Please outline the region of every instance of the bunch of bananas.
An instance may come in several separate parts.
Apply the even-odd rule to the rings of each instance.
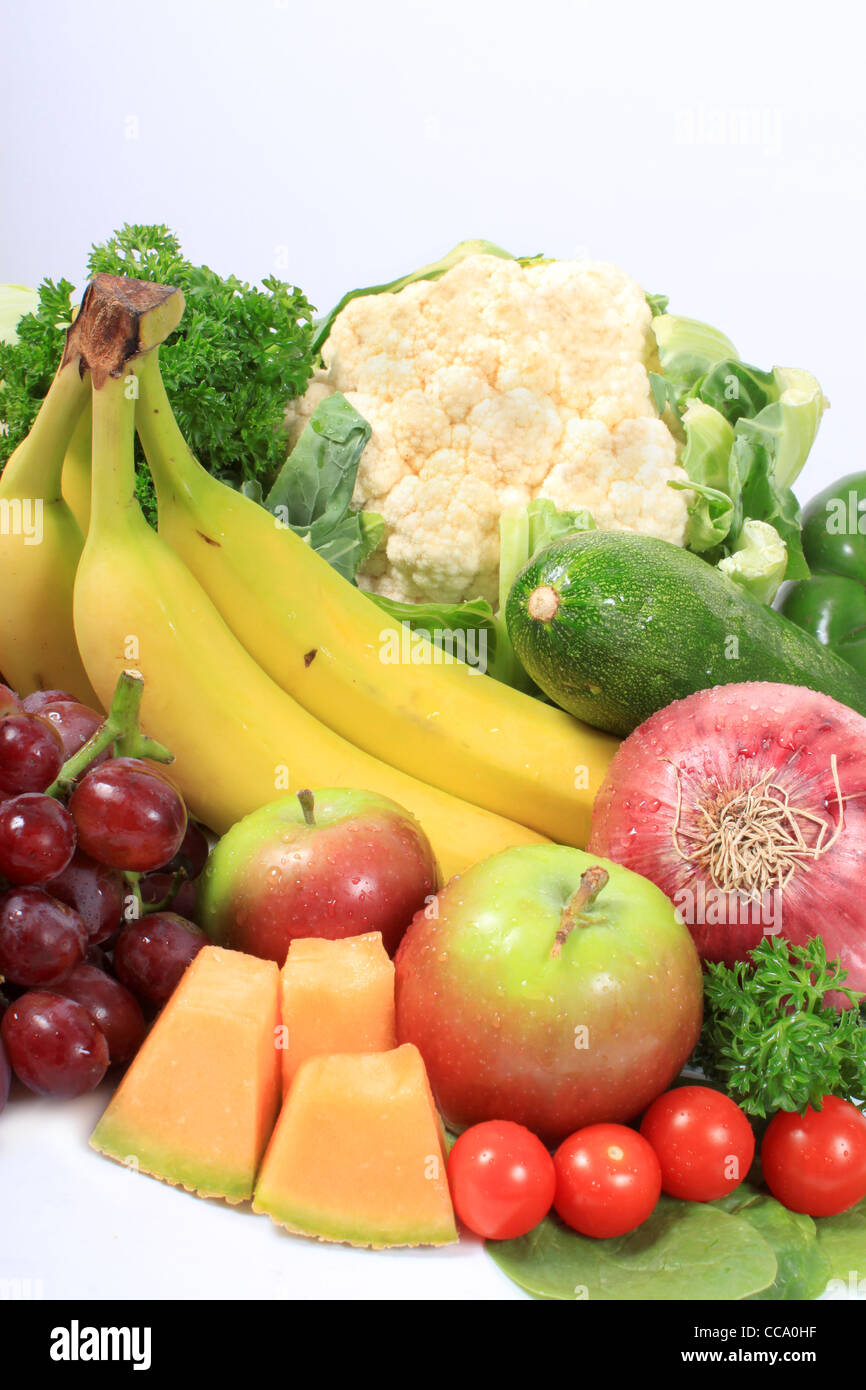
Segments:
[[[107,705],[121,670],[133,667],[144,676],[143,728],[175,752],[173,773],[194,814],[221,833],[247,812],[305,785],[362,787],[387,795],[413,812],[431,839],[446,877],[505,847],[547,838],[582,847],[588,835],[591,805],[617,742],[583,727],[569,716],[474,672],[462,663],[384,665],[382,613],[264,508],[215,479],[196,462],[181,435],[161,381],[157,346],[181,320],[184,296],[172,288],[100,274],[91,281],[67,338],[63,360],[30,434],[11,458],[0,482],[0,671],[22,694],[37,688],[65,688],[87,703]],[[134,433],[138,428],[158,497],[159,533],[148,526],[135,497]],[[39,513],[38,539],[8,520]]]

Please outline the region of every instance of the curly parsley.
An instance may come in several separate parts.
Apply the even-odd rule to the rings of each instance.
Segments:
[[[733,965],[710,964],[705,975],[705,1019],[695,1058],[709,1080],[720,1083],[750,1116],[763,1117],[780,1110],[804,1112],[808,1105],[819,1108],[823,1095],[835,1095],[862,1103],[866,1098],[866,1032],[857,1006],[862,996],[842,987],[847,974],[838,961],[828,963],[823,942],[818,936],[802,947],[776,937],[767,937],[751,953],[751,961]],[[842,995],[853,1007],[838,1011],[825,1001],[829,991]]]
[[[66,333],[72,318],[73,285],[65,279],[56,282],[45,278],[38,290],[39,301],[35,310],[21,318],[17,327],[17,341],[13,344],[0,340],[0,471],[10,455],[27,434],[53,378],[62,353]]]
[[[185,293],[186,309],[180,326],[160,349],[161,373],[183,434],[194,454],[208,470],[236,486],[253,480],[269,485],[286,457],[284,416],[287,403],[304,392],[313,369],[313,309],[301,291],[273,277],[264,278],[261,290],[186,260],[176,237],[163,225],[126,225],[104,243],[93,246],[88,262],[88,273],[104,272],[178,286]],[[0,344],[0,418],[6,425],[0,436],[0,467],[28,432],[58,364],[71,314],[71,282],[45,280],[39,289],[39,307],[20,321],[16,345]],[[154,514],[153,492],[138,444],[139,494],[149,516]]]

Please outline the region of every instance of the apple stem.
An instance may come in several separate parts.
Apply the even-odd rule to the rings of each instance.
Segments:
[[[315,826],[314,811],[314,793],[309,789],[302,789],[296,794],[302,809],[306,825],[311,826]]]
[[[609,881],[609,873],[598,864],[587,869],[581,877],[579,885],[563,909],[561,920],[551,951],[552,958],[559,958],[562,947],[573,929],[578,924],[578,920],[584,909],[591,905]]]

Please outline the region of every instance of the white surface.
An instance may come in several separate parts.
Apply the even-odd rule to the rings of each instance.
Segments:
[[[4,1194],[0,1272],[0,1298],[31,1291],[46,1299],[203,1299],[475,1300],[525,1297],[484,1254],[480,1241],[467,1235],[455,1246],[434,1250],[366,1251],[293,1237],[248,1207],[201,1199],[114,1163],[88,1148],[87,1139],[110,1096],[105,1084],[97,1093],[74,1102],[48,1102],[18,1089],[0,1120],[0,1186]]]
[[[837,0],[813,4],[736,0],[711,8],[680,0],[655,5],[493,0],[332,0],[326,5],[300,0],[150,0],[144,8],[87,0],[32,0],[6,9],[2,24],[0,281],[36,282],[46,274],[84,284],[87,249],[124,221],[164,221],[177,231],[189,256],[255,281],[272,272],[297,283],[324,310],[348,287],[389,279],[439,255],[465,236],[487,236],[516,251],[614,260],[650,289],[670,294],[673,310],[707,319],[727,331],[746,357],[760,364],[805,365],[817,374],[833,404],[798,490],[805,499],[827,479],[862,466],[862,347],[866,312],[863,12]],[[45,1297],[519,1298],[473,1241],[453,1251],[373,1254],[311,1244],[281,1235],[267,1219],[206,1203],[110,1164],[88,1151],[85,1141],[104,1096],[64,1105],[18,1097],[0,1120],[0,1180],[4,1194],[0,1279],[40,1279]]]

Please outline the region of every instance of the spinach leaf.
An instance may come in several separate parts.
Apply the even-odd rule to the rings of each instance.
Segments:
[[[743,1300],[772,1286],[777,1276],[777,1259],[769,1242],[745,1217],[729,1214],[709,1204],[690,1203],[662,1196],[652,1216],[638,1230],[617,1239],[595,1240],[575,1234],[554,1217],[549,1217],[526,1236],[510,1241],[486,1243],[489,1254],[508,1277],[539,1299],[616,1301]]]
[[[816,1225],[810,1217],[790,1211],[770,1195],[744,1182],[727,1196],[711,1204],[729,1214],[739,1216],[747,1220],[772,1248],[777,1260],[777,1275],[772,1285],[749,1296],[749,1300],[762,1301],[810,1300],[819,1297],[825,1290],[830,1274],[830,1263],[818,1243]]]
[[[852,1275],[857,1283],[866,1279],[866,1198],[856,1206],[834,1217],[821,1218],[816,1221],[818,1246],[829,1263],[829,1278],[843,1281],[847,1288]]]

